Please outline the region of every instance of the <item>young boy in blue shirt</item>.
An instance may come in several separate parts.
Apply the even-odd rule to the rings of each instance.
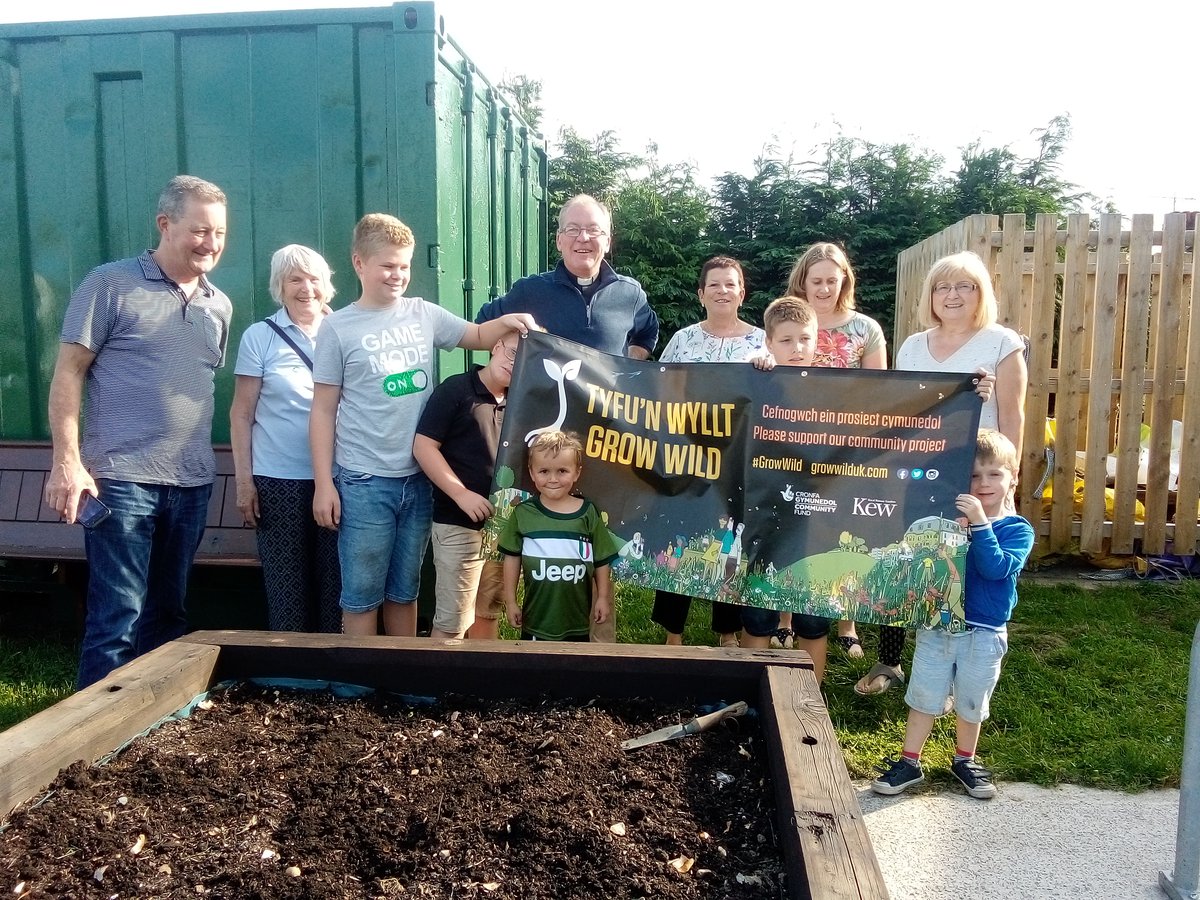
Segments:
[[[972,798],[989,799],[997,794],[991,773],[976,762],[974,757],[982,722],[989,716],[989,702],[997,683],[1008,644],[1006,625],[1017,602],[1017,581],[1034,543],[1034,531],[1026,520],[1004,510],[1017,482],[1018,457],[1013,444],[998,431],[984,430],[978,434],[970,493],[957,495],[956,508],[967,518],[969,533],[964,596],[966,631],[958,634],[940,630],[918,630],[906,700],[910,710],[900,759],[884,761],[883,774],[870,785],[877,794],[895,795],[924,780],[920,754],[934,723],[952,692],[956,714],[956,749],[951,770]]]

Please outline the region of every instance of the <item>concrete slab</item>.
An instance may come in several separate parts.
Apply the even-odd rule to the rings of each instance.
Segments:
[[[855,783],[866,824],[892,900],[1045,900],[1051,898],[1106,900],[1163,900],[1166,896],[1158,885],[1159,871],[1173,872],[1179,797],[1179,790],[1159,790],[1130,794],[1065,785],[1057,788],[999,782],[997,798],[978,801],[952,789],[919,788],[895,797],[876,796],[865,781]]]

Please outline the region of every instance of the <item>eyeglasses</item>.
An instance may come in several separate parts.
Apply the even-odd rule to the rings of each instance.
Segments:
[[[947,283],[939,283],[933,289],[934,296],[947,296],[952,290],[960,296],[967,296],[973,293],[978,289],[977,285],[971,282],[960,282],[952,285]]]
[[[503,348],[509,360],[515,360],[517,355],[517,349],[510,347],[506,345],[502,345]]]
[[[597,225],[581,226],[574,224],[570,224],[565,226],[559,230],[559,234],[567,236],[575,240],[583,234],[592,239],[602,237],[608,233]]]

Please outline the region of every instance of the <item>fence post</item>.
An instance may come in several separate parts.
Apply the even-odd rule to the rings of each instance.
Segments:
[[[1171,900],[1197,900],[1200,877],[1200,622],[1194,636],[1191,654],[1183,752],[1175,863],[1173,876],[1160,871],[1159,885]]]

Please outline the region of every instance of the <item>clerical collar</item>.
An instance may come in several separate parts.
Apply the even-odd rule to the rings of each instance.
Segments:
[[[596,279],[594,278],[577,278],[577,284],[581,287],[587,287],[593,284]]]

